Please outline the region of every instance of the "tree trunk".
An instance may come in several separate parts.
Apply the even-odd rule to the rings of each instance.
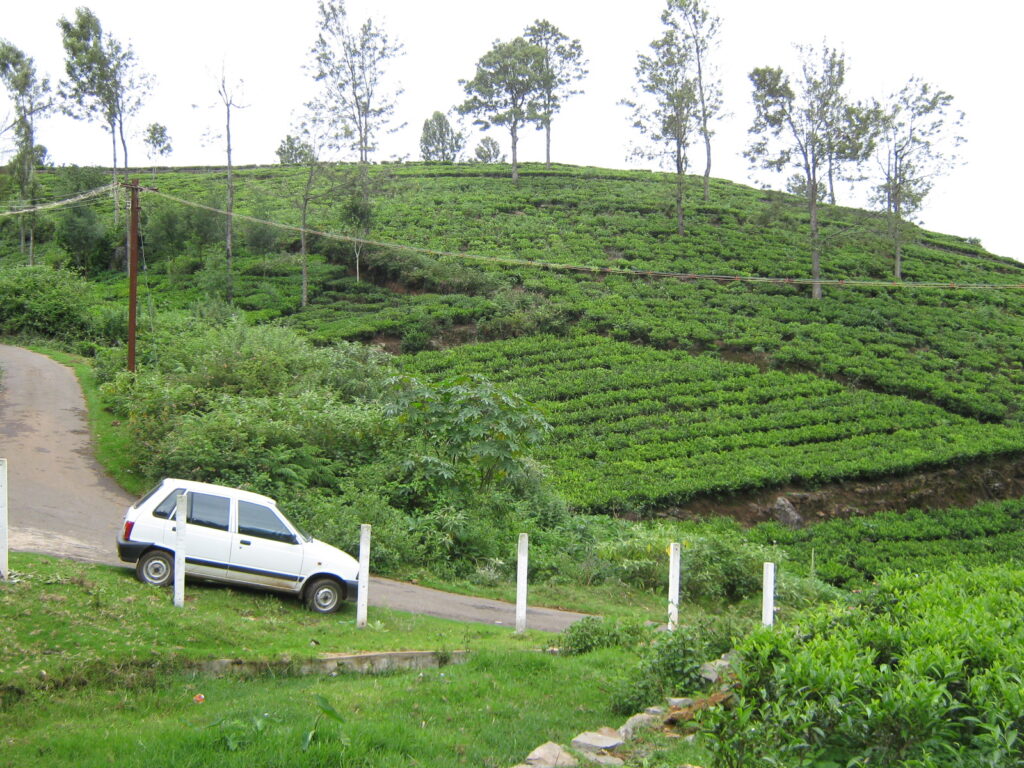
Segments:
[[[676,180],[675,201],[676,213],[677,233],[681,236],[685,236],[684,197],[685,159],[682,148],[682,143],[676,140]]]
[[[233,212],[234,196],[230,125],[231,109],[230,98],[226,104],[226,142],[227,164],[226,235],[226,299],[229,304],[233,301]]]
[[[519,177],[518,173],[517,150],[517,144],[518,138],[516,125],[513,123],[510,129],[511,141],[512,163],[512,179],[514,183],[518,184]]]
[[[711,145],[708,124],[708,113],[706,101],[706,95],[703,82],[702,57],[698,48],[696,59],[698,92],[701,112],[701,132],[704,139],[706,154],[706,165],[703,180],[703,199],[705,203],[709,202],[709,180],[711,169]]]
[[[812,261],[812,298],[817,300],[822,298],[822,287],[820,281],[821,276],[820,271],[820,239],[818,215],[818,181],[811,178],[808,182],[808,199],[810,218]]]
[[[547,170],[551,170],[551,133],[550,120],[545,122],[546,146],[546,162],[545,166]]]
[[[300,255],[302,271],[301,296],[301,306],[305,308],[308,304],[308,267],[307,244],[307,215],[309,199],[308,188],[306,194],[303,198],[301,210],[300,249]]]
[[[115,131],[116,127],[112,122],[109,125],[112,141],[112,180],[114,203],[114,225],[116,226],[119,220],[119,189],[117,183],[117,139]]]

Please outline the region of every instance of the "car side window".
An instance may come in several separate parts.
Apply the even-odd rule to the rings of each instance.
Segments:
[[[152,512],[153,516],[164,519],[168,519],[174,516],[176,508],[177,500],[178,496],[184,493],[184,489],[178,488],[171,492]]]
[[[241,500],[238,503],[238,533],[273,540],[294,543],[295,539],[294,535],[287,527],[274,510],[266,506]]]
[[[202,493],[189,493],[189,502],[188,522],[192,524],[227,531],[229,527],[230,507],[230,498]]]

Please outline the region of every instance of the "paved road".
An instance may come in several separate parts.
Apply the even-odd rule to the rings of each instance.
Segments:
[[[135,500],[107,476],[94,457],[83,395],[72,370],[44,356],[16,347],[0,345],[0,456],[8,460],[10,549],[40,553],[120,566],[114,545],[125,510]],[[464,596],[374,577],[370,586],[370,604],[449,619],[515,626],[514,606],[504,602]],[[542,609],[528,609],[528,627],[557,632],[583,617],[583,614]]]

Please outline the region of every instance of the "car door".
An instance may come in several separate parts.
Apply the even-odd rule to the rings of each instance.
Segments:
[[[303,547],[295,533],[276,510],[263,504],[241,500],[237,502],[237,523],[231,548],[230,573],[232,580],[273,589],[297,591],[301,581]]]
[[[228,579],[231,543],[231,500],[229,496],[189,491],[185,549],[187,574],[205,578],[223,580]],[[170,530],[174,532],[176,524],[172,514]],[[174,541],[172,537],[168,543],[173,547]]]

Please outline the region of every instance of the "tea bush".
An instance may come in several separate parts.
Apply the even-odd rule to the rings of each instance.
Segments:
[[[736,708],[705,713],[706,746],[717,756],[716,766],[855,766],[882,765],[905,768],[933,765],[970,767],[1016,765],[1024,761],[1024,743],[1016,739],[1024,725],[1021,686],[1024,673],[1024,571],[1008,568],[965,569],[954,567],[942,573],[886,575],[857,606],[819,607],[774,628],[755,631],[737,645],[739,677]]]

